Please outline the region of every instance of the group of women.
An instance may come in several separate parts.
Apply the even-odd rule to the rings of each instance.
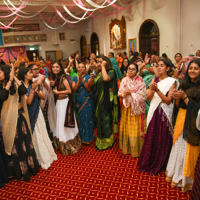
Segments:
[[[96,123],[97,131],[97,136],[95,144],[96,149],[100,151],[113,147],[114,141],[113,133],[118,133],[118,123],[120,119],[119,136],[119,147],[124,154],[129,154],[133,157],[139,157],[138,170],[155,175],[159,172],[166,169],[166,181],[172,182],[172,187],[181,186],[183,192],[190,190],[193,184],[195,167],[200,152],[200,104],[199,88],[200,80],[200,59],[192,60],[189,65],[179,87],[179,81],[169,76],[171,67],[169,61],[164,59],[157,60],[147,57],[130,64],[127,58],[123,58],[121,69],[122,76],[120,86],[116,85],[118,78],[109,58],[103,56],[99,58],[92,57],[89,69],[83,63],[73,62],[67,67],[67,72],[78,73],[70,77],[59,62],[55,62],[52,67],[51,82],[45,81],[44,77],[38,78],[38,66],[30,65],[26,68],[19,68],[18,77],[14,76],[14,69],[9,66],[0,66],[0,73],[1,86],[0,91],[1,124],[5,152],[1,150],[0,159],[5,161],[4,172],[6,166],[8,175],[7,177],[0,176],[1,184],[9,182],[8,177],[16,177],[20,179],[29,180],[31,175],[37,174],[39,167],[48,168],[57,157],[52,146],[64,155],[73,154],[80,150],[82,143],[87,145],[94,141],[94,128]],[[55,124],[53,131],[53,146],[48,135],[49,126],[47,116],[44,118],[46,110],[41,108],[40,101],[45,100],[46,96],[43,92],[45,88],[53,91],[57,116],[54,120]],[[48,103],[53,100],[49,95],[44,108],[51,109]],[[175,64],[180,66],[181,60]],[[78,121],[74,111],[77,112]],[[147,69],[146,64],[150,63]],[[121,99],[121,107],[119,99]]]

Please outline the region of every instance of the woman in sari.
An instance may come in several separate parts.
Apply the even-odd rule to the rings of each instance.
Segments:
[[[9,181],[6,170],[5,161],[5,150],[4,148],[2,135],[1,128],[1,122],[0,125],[0,188],[5,187],[4,183],[9,183]],[[0,112],[1,114],[1,110],[3,102],[7,100],[8,99],[10,87],[13,80],[13,72],[11,71],[9,76],[9,80],[10,80],[5,86],[5,83],[3,88],[2,83],[4,80],[5,78],[4,73],[0,68],[0,83],[1,81],[0,88]]]
[[[182,192],[186,192],[192,189],[192,187],[196,162],[200,152],[200,131],[197,126],[196,122],[200,124],[200,118],[197,120],[198,112],[200,109],[200,88],[199,90],[200,82],[200,59],[191,61],[188,67],[184,77],[181,82],[179,90],[173,90],[172,97],[176,99],[176,105],[173,115],[175,123],[173,139],[173,145],[167,167],[166,174],[166,181],[171,182],[172,187],[182,187]]]
[[[6,90],[7,85],[11,85],[8,98],[3,104],[1,112],[1,121],[3,138],[5,150],[6,165],[7,169],[8,177],[15,177],[19,180],[29,181],[31,175],[36,175],[39,170],[39,165],[34,148],[32,141],[31,127],[29,119],[25,96],[27,90],[23,83],[21,83],[16,77],[8,79],[9,77],[11,66],[2,66],[0,71],[4,74],[4,78],[2,84]],[[14,66],[11,71],[14,73]]]
[[[100,70],[99,74],[95,77],[94,81],[95,93],[94,102],[95,100],[95,115],[97,119],[97,135],[96,146],[95,146],[99,151],[107,149],[112,147],[114,142],[114,137],[112,132],[117,133],[118,133],[118,129],[119,101],[117,95],[117,79],[116,74],[108,57],[103,56],[103,57],[99,59],[99,70]],[[114,120],[113,132],[112,130],[112,126]],[[94,78],[92,78],[90,82],[92,82]],[[92,84],[89,83],[90,88]]]
[[[53,85],[53,90],[56,100],[56,105],[57,117],[56,126],[53,134],[54,138],[54,145],[56,149],[60,151],[63,155],[67,155],[77,153],[81,148],[81,140],[76,121],[74,111],[73,98],[72,87],[69,78],[65,75],[64,70],[61,64],[57,62],[55,62],[52,67],[52,80],[50,83],[52,87]]]
[[[142,136],[146,133],[146,122],[145,109],[146,91],[146,87],[144,82],[139,76],[139,69],[137,64],[130,64],[128,68],[128,75],[124,78],[123,78],[119,89],[118,96],[123,99],[123,105],[121,113],[120,127],[119,140],[119,146],[124,154],[131,154],[132,157],[139,157],[140,155],[143,144]]]
[[[75,93],[75,99],[76,107],[78,112],[79,126],[79,131],[81,138],[83,144],[90,144],[94,139],[94,119],[93,121],[94,114],[94,110],[93,95],[92,90],[93,89],[88,86],[88,80],[90,79],[90,75],[86,74],[86,68],[84,64],[81,62],[78,66],[78,77],[74,77],[73,79],[72,86],[73,90]]]
[[[19,69],[18,76],[19,80],[23,81],[23,82],[27,89],[26,100],[26,101],[28,105],[29,116],[33,135],[33,143],[36,153],[40,166],[44,169],[48,169],[55,160],[57,160],[57,156],[55,153],[49,137],[47,132],[46,125],[42,111],[39,102],[40,99],[44,99],[45,97],[43,93],[38,87],[42,82],[42,78],[40,81],[36,80],[32,83],[33,75],[32,70],[38,67],[35,65],[31,65],[27,67]]]
[[[173,129],[171,121],[173,108],[172,99],[171,95],[173,90],[176,86],[175,79],[168,76],[168,72],[170,69],[170,64],[167,60],[161,59],[158,63],[157,72],[160,76],[154,78],[147,91],[147,100],[151,101],[149,112],[147,118],[147,133],[145,136],[144,144],[142,150],[139,160],[138,166],[139,166],[138,170],[142,172],[147,172],[153,175],[155,175],[160,171],[165,169],[167,164],[172,144],[172,137]]]

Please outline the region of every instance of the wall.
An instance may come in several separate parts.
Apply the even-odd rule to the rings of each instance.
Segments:
[[[68,58],[70,55],[71,54],[78,50],[80,50],[80,29],[72,30],[64,28],[61,28],[57,30],[51,30],[46,28],[40,31],[33,31],[31,32],[27,31],[23,32],[7,33],[3,33],[3,36],[17,35],[21,35],[40,34],[46,34],[47,38],[47,41],[45,42],[37,42],[21,43],[5,44],[4,47],[19,46],[26,46],[26,50],[29,50],[29,47],[32,46],[38,46],[40,56],[44,57],[42,58],[46,58],[45,55],[45,51],[51,51],[62,50],[63,54],[63,58]],[[59,33],[60,33],[63,32],[65,33],[65,40],[59,40]],[[76,42],[72,44],[71,44],[70,40],[72,39],[76,40]]]
[[[199,10],[200,4],[200,0],[145,0],[138,3],[136,7],[134,1],[132,4],[132,8],[128,10],[120,11],[116,14],[111,15],[105,18],[95,19],[91,20],[89,24],[89,31],[85,32],[85,35],[88,43],[90,43],[90,37],[92,32],[96,32],[99,38],[100,42],[100,53],[107,55],[110,50],[115,53],[124,51],[128,52],[128,38],[137,38],[137,51],[139,51],[139,30],[141,25],[146,19],[150,19],[154,20],[157,24],[159,28],[160,34],[160,55],[165,52],[172,61],[174,56],[177,52],[181,52],[184,57],[192,53],[194,54],[197,49],[200,49],[200,42],[199,38],[200,34],[200,20],[199,22],[200,14]],[[120,20],[122,15],[126,16],[130,13],[133,17],[133,21],[129,21],[126,17],[126,28],[127,48],[125,49],[116,50],[110,49],[109,25],[112,19],[116,18]],[[143,14],[143,9],[145,10],[144,15]],[[145,3],[145,9],[144,6],[144,1]],[[82,27],[82,32],[84,29]]]

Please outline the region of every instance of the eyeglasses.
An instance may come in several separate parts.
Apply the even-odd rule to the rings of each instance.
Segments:
[[[41,69],[38,68],[34,68],[36,69],[32,69],[32,71],[39,71]]]
[[[129,71],[136,71],[136,69],[134,68],[128,68]]]

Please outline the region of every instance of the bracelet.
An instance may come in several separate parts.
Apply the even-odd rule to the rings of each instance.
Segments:
[[[186,96],[183,100],[187,99],[189,97]]]
[[[12,82],[14,80],[8,80]]]
[[[7,82],[8,83],[6,84],[11,86],[11,83]]]
[[[182,71],[179,69],[175,69],[175,71]]]
[[[20,81],[16,83],[18,85],[22,82]]]
[[[35,93],[35,91],[34,90],[30,90],[30,93]]]

